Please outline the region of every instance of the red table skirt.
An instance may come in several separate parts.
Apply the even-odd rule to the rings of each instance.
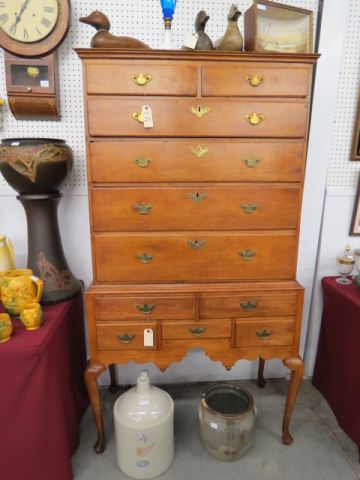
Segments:
[[[312,383],[321,392],[328,402],[341,427],[356,444],[360,449],[360,289],[354,285],[341,285],[335,282],[335,277],[327,277],[322,280],[324,303],[322,322],[315,368]]]
[[[88,400],[83,378],[86,365],[86,356],[84,335],[82,294],[71,300],[44,308],[44,323],[37,331],[26,331],[18,320],[13,320],[14,330],[13,335],[9,341],[0,345],[0,479],[5,480],[72,480],[71,456],[76,451],[79,441],[78,424],[88,405]]]

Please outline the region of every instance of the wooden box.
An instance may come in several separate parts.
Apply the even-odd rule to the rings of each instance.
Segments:
[[[245,51],[264,51],[286,53],[311,53],[313,48],[313,12],[308,10],[276,3],[265,0],[254,0],[253,5],[245,13],[244,17],[245,39]]]

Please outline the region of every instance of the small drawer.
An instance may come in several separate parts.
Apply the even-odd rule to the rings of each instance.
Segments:
[[[298,211],[300,192],[298,185],[288,186],[279,186],[275,184],[268,185],[238,186],[222,186],[216,187],[207,185],[192,187],[150,187],[95,188],[91,190],[92,200],[94,230],[98,232],[131,231],[224,230],[241,230],[296,229],[298,222]]]
[[[296,311],[296,293],[286,293],[263,294],[256,292],[249,292],[236,295],[232,294],[226,295],[215,295],[217,296],[203,294],[200,299],[200,318],[204,319],[211,318],[227,318],[248,317],[271,316],[282,316],[295,315]]]
[[[304,138],[306,134],[308,121],[308,104],[304,101],[296,101],[240,100],[196,99],[190,100],[180,99],[175,102],[170,99],[149,99],[147,102],[152,109],[154,124],[154,128],[144,128],[142,113],[143,99],[124,99],[117,97],[89,97],[87,101],[88,129],[90,136],[121,137],[239,137]]]
[[[196,96],[197,92],[197,68],[193,66],[179,65],[175,66],[158,65],[132,62],[131,64],[123,64],[112,60],[111,63],[97,62],[86,64],[86,86],[88,94],[102,94],[107,95],[111,94],[148,96],[155,95],[178,96]]]
[[[251,320],[236,320],[236,347],[253,347],[276,346],[289,346],[293,344],[295,321],[294,323],[294,318],[284,318],[279,317],[266,319],[260,318],[255,318]]]
[[[136,322],[132,323],[110,324],[96,324],[98,350],[104,351],[125,350],[123,349],[131,350],[156,349],[157,343],[157,326],[156,322],[147,322],[141,323]],[[151,329],[153,332],[154,345],[151,347],[144,347],[144,335],[146,330]]]
[[[152,296],[131,296],[117,297],[111,296],[97,297],[95,300],[96,321],[117,321],[123,318],[128,320],[145,318],[151,320],[161,320],[165,319],[188,320],[195,318],[195,297],[192,295],[185,295],[169,297],[150,295]]]
[[[231,338],[231,320],[220,320],[222,321],[200,322],[195,322],[191,323],[187,322],[170,322],[164,321],[162,324],[162,337],[165,339],[193,339],[200,338],[198,339],[215,338]]]
[[[254,97],[263,96],[292,97],[305,97],[308,95],[311,76],[311,67],[302,65],[297,66],[293,64],[288,66],[277,64],[267,65],[263,63],[249,63],[251,62],[238,65],[220,66],[206,66],[202,68],[202,96],[250,96]]]
[[[305,144],[301,141],[265,141],[229,140],[198,139],[190,141],[186,140],[145,140],[141,142],[133,141],[112,141],[90,142],[89,153],[91,176],[91,181],[95,183],[128,183],[170,182],[174,181],[183,182],[215,181],[270,182],[300,182],[302,177],[304,150]]]

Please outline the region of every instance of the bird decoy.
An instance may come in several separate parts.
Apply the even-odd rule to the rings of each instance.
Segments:
[[[205,32],[205,28],[210,16],[206,14],[205,10],[201,10],[197,15],[195,22],[195,30],[198,35],[198,39],[194,50],[213,50],[214,48],[213,43],[209,36]]]
[[[228,16],[228,26],[224,36],[219,39],[215,42],[215,49],[225,51],[243,51],[243,38],[240,32],[238,25],[238,20],[241,14],[236,4],[232,4]]]
[[[150,47],[141,41],[131,37],[123,36],[115,36],[109,32],[111,24],[107,16],[103,13],[97,10],[96,10],[86,17],[81,17],[78,21],[92,26],[98,31],[92,38],[90,46],[93,48],[113,48],[136,49],[150,49]]]

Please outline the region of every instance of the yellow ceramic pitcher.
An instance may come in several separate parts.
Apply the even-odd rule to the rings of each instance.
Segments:
[[[14,261],[14,251],[12,242],[3,235],[0,234],[0,273],[7,271],[12,270],[15,268]]]
[[[28,303],[39,303],[43,292],[43,284],[42,280],[34,276],[32,270],[28,269],[18,269],[5,272],[0,276],[1,300],[5,309],[10,315],[19,316],[21,312]]]

